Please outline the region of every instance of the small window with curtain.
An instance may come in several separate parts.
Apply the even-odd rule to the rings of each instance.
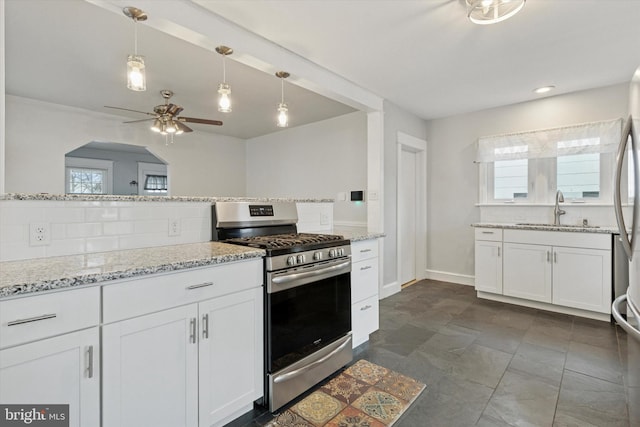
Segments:
[[[167,175],[146,175],[144,186],[144,190],[150,192],[162,192],[167,193]]]
[[[622,119],[588,123],[548,129],[485,137],[479,138],[476,162],[480,164],[480,203],[504,202],[513,203],[521,202],[545,204],[551,202],[556,190],[561,190],[566,198],[581,203],[591,201],[600,203],[610,200],[612,193],[611,176],[613,162],[621,133]]]

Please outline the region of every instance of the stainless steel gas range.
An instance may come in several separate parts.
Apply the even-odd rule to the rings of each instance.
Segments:
[[[295,203],[217,202],[213,208],[213,240],[261,248],[266,251],[264,280],[265,298],[265,396],[268,410],[275,411],[342,367],[352,361],[350,271],[351,267],[351,250],[349,241],[338,235],[297,233],[297,209]]]

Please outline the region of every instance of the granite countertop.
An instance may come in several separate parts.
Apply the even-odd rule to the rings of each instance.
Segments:
[[[215,242],[207,242],[106,252],[15,261],[0,262],[0,299],[8,297],[50,290],[93,284],[156,273],[160,273],[262,257],[266,254],[264,250]]]
[[[349,239],[353,242],[368,240],[385,237],[385,233],[375,232],[369,232],[366,227],[333,227],[332,234],[342,235],[345,239]]]
[[[564,225],[557,226],[544,224],[528,223],[473,223],[472,227],[490,228],[513,229],[526,230],[547,231],[574,232],[589,233],[612,234],[620,233],[619,232],[618,228],[613,226],[586,226],[586,227],[575,225]]]
[[[333,203],[334,199],[312,198],[286,198],[232,197],[179,196],[148,196],[126,195],[84,195],[78,194],[20,193],[7,193],[0,196],[0,200],[50,201],[112,201],[135,202],[197,202],[212,203],[226,201],[270,202],[297,202],[320,203]]]

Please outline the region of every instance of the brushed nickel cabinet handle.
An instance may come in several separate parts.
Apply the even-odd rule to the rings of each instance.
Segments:
[[[497,250],[497,256],[500,257],[501,255],[501,249],[498,245]]]
[[[494,232],[492,231],[482,231],[482,234],[494,234]]]
[[[187,290],[191,290],[214,285],[214,283],[212,282],[204,282],[206,283],[197,284],[186,287]]]
[[[360,308],[361,311],[364,311],[369,309],[373,307],[371,305],[367,305],[365,306]]]
[[[209,337],[209,317],[208,313],[206,314],[204,314],[202,319],[203,323],[203,329],[202,336],[203,334],[203,339],[208,339]]]
[[[93,350],[93,345],[92,345],[87,348],[87,359],[88,357],[87,366],[87,370],[86,368],[88,378],[93,378],[94,370],[93,355],[94,357]]]
[[[550,252],[548,251],[546,251],[546,261],[549,262],[550,262]]]
[[[361,249],[360,252],[361,253],[371,252],[371,249]]]
[[[554,251],[554,263],[557,263],[558,262],[557,257],[557,252]]]
[[[40,321],[55,318],[58,316],[55,314],[44,314],[46,315],[42,315],[24,319],[18,319],[7,323],[7,326],[14,326],[23,324],[28,323]]]
[[[369,265],[367,266],[361,267],[360,270],[362,271],[367,270],[372,268],[373,267]]]
[[[195,343],[196,343],[196,318],[191,318],[190,321],[190,342]]]

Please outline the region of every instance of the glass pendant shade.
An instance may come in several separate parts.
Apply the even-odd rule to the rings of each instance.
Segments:
[[[487,25],[497,23],[505,20],[515,15],[524,7],[526,0],[466,0],[468,8],[468,18],[474,23],[481,25]]]
[[[138,91],[146,91],[146,80],[144,58],[142,55],[137,55],[128,55],[127,64],[127,88],[131,90]]]
[[[177,128],[175,124],[172,120],[169,120],[166,124],[166,129],[165,127],[166,132],[172,134],[177,132]]]
[[[277,126],[280,127],[288,127],[288,119],[289,121],[288,115],[288,111],[287,104],[285,103],[279,103],[278,106]]]
[[[162,124],[160,120],[159,119],[155,119],[153,124],[150,129],[154,132],[158,132],[157,133],[161,132],[162,128]]]
[[[219,96],[218,101],[218,111],[220,112],[227,113],[232,111],[231,105],[231,101],[230,97],[231,91],[230,86],[226,83],[220,83],[218,87],[218,92]]]

